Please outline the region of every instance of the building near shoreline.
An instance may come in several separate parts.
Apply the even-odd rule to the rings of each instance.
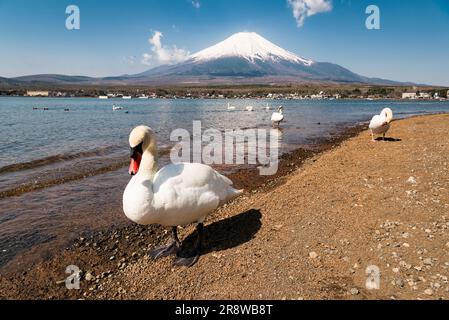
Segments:
[[[27,91],[26,95],[24,96],[33,97],[47,97],[49,96],[49,92],[47,91]]]
[[[402,95],[402,99],[417,99],[417,93],[415,92],[404,92]]]
[[[420,93],[418,98],[423,99],[430,99],[432,98],[431,94],[422,92]]]

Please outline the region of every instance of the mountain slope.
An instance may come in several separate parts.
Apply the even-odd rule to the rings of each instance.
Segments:
[[[180,84],[264,84],[302,82],[362,83],[377,85],[403,85],[403,83],[380,79],[364,77],[336,64],[324,62],[318,62],[304,58],[281,48],[254,32],[240,32],[215,45],[193,54],[184,61],[175,65],[167,65],[159,66],[139,74],[101,78],[95,78],[80,76],[50,75],[38,75],[21,77],[0,81],[0,84],[13,81],[30,85],[137,85]]]
[[[265,39],[256,33],[240,32],[219,43],[218,44],[203,50],[191,56],[192,60],[197,63],[207,61],[215,60],[230,57],[235,57],[244,59],[251,62],[255,62],[256,60],[276,62],[285,61],[307,65],[311,65],[313,61],[300,57],[279,47]]]
[[[356,74],[345,68],[335,64],[324,62],[316,62],[291,53],[265,39],[256,33],[242,32],[233,35],[227,39],[215,45],[190,56],[186,61],[175,65],[160,66],[139,74],[130,77],[130,81],[138,82],[164,81],[169,82],[205,82],[209,83],[218,82],[263,83],[282,82],[338,82],[349,83],[394,84],[395,82],[379,79],[372,79]]]

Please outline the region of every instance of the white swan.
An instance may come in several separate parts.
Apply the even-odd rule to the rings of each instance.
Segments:
[[[246,111],[251,112],[255,109],[254,108],[253,106],[248,106],[244,109],[246,109]]]
[[[377,115],[373,117],[370,123],[369,127],[371,131],[372,141],[375,141],[374,136],[375,134],[379,135],[382,134],[383,136],[384,141],[385,139],[385,135],[388,131],[390,128],[390,124],[393,119],[393,113],[391,109],[390,108],[386,108],[384,109],[383,109],[380,115]]]
[[[280,106],[278,107],[278,111],[273,113],[271,119],[272,123],[278,127],[279,127],[280,123],[284,120],[283,108],[284,107]]]
[[[236,109],[236,107],[235,106],[231,106],[230,103],[228,103],[227,110],[232,111]]]
[[[179,252],[181,247],[177,234],[177,226],[182,226],[198,222],[197,228],[198,236],[194,256],[185,258],[177,257],[174,264],[180,266],[193,266],[200,256],[203,225],[205,218],[221,204],[239,196],[244,191],[234,189],[230,180],[208,166],[201,164],[193,164],[187,163],[167,165],[158,171],[158,158],[156,137],[150,128],[145,126],[139,126],[131,132],[129,140],[132,152],[129,172],[133,177],[124,191],[123,200],[123,209],[126,216],[134,222],[143,225],[158,224],[172,227],[172,233],[173,241],[168,245],[151,251],[149,255],[155,259]]]
[[[123,107],[118,106],[114,105],[113,104],[112,110],[115,111],[123,110]]]
[[[270,109],[270,107],[268,103],[267,102],[265,109],[265,110],[269,111]]]

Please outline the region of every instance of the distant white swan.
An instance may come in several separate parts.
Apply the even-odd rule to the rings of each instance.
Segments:
[[[270,107],[267,102],[265,109],[265,110],[269,111],[270,109]]]
[[[113,105],[112,110],[115,111],[123,110],[123,108],[119,106]]]
[[[231,111],[236,109],[236,107],[235,106],[231,106],[230,103],[228,103],[227,110]]]
[[[246,109],[246,111],[250,112],[254,111],[254,107],[252,106],[248,106],[244,109]]]
[[[373,117],[370,123],[369,127],[371,131],[372,141],[375,141],[374,137],[375,133],[377,135],[382,135],[384,140],[385,139],[385,135],[388,131],[390,128],[390,124],[393,119],[393,113],[391,109],[390,108],[387,108],[383,109],[380,115],[377,115]]]
[[[279,127],[280,123],[284,120],[283,108],[284,107],[280,106],[278,107],[278,111],[273,113],[271,119],[273,125]]]
[[[155,259],[177,253],[179,252],[181,245],[177,235],[177,226],[182,226],[197,222],[198,238],[195,249],[195,254],[190,257],[177,257],[174,264],[178,266],[192,266],[199,258],[201,247],[203,224],[206,217],[220,205],[240,195],[243,191],[232,188],[232,181],[206,165],[185,163],[167,165],[158,171],[158,157],[156,137],[151,129],[145,126],[139,126],[131,132],[129,140],[131,148],[131,161],[129,172],[133,177],[124,191],[123,200],[123,209],[126,216],[134,222],[143,225],[158,224],[172,227],[172,235],[173,241],[168,245],[151,251],[150,256]]]

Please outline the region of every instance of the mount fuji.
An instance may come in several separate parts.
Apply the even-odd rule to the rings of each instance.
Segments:
[[[153,68],[140,74],[101,78],[92,78],[80,76],[48,75],[37,75],[8,79],[4,78],[0,79],[0,84],[7,82],[18,84],[49,85],[53,84],[64,85],[159,85],[200,84],[271,84],[294,83],[356,83],[376,85],[406,85],[403,83],[381,79],[364,77],[336,64],[325,62],[318,62],[299,56],[276,45],[254,32],[241,32],[233,35],[221,42],[187,57],[184,61],[173,65],[164,65]]]
[[[359,83],[392,85],[400,83],[393,81],[364,77],[336,64],[324,62],[317,62],[294,54],[276,45],[254,32],[240,32],[213,46],[192,55],[182,62],[175,65],[166,65],[157,67],[137,75],[131,76],[132,81],[140,82],[189,83],[249,83],[255,83],[312,82]]]

